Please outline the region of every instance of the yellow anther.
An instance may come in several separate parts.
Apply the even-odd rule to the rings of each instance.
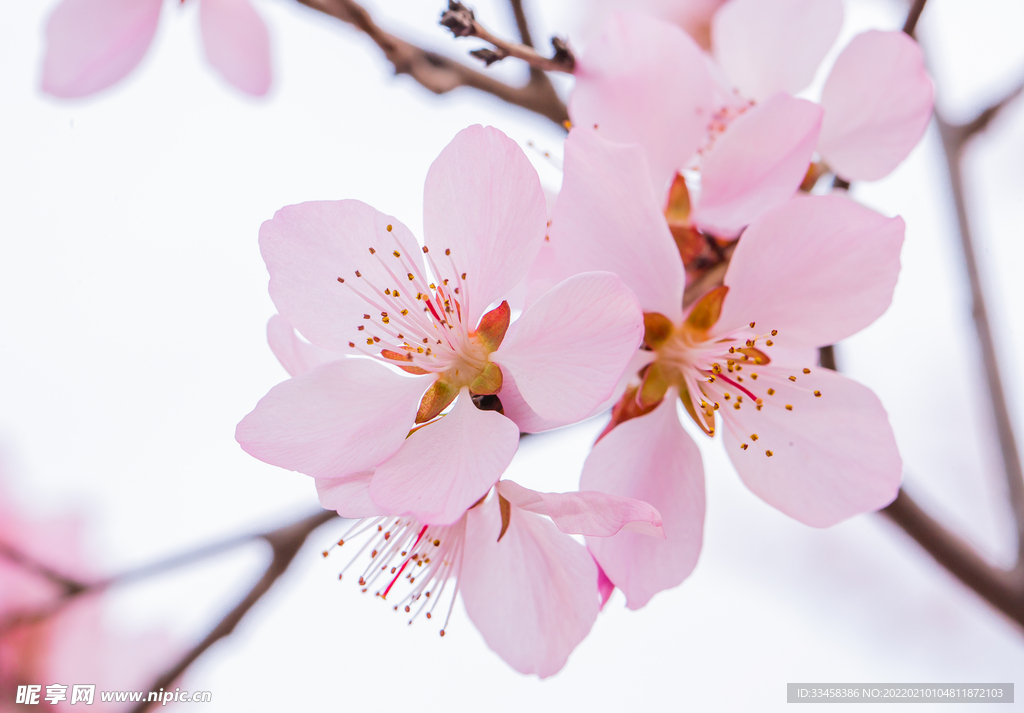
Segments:
[[[791,411],[793,410],[793,406],[790,404],[788,404],[785,406],[786,410]]]
[[[819,390],[815,390],[814,393],[815,397],[821,397],[822,394],[821,393]]]
[[[758,377],[759,376],[755,373],[751,373],[751,378],[755,381]]]
[[[771,336],[777,336],[778,332],[778,330],[772,330],[771,332]]]
[[[770,340],[766,340],[765,344],[769,347],[773,346],[773,341],[769,339]]]
[[[788,377],[791,382],[796,382],[796,380],[797,380],[795,376],[790,376]]]
[[[803,371],[804,374],[810,374],[811,372],[812,371],[808,368],[804,368]]]
[[[401,253],[397,250],[396,249],[393,253],[394,257],[399,258],[401,257]]]
[[[749,323],[749,328],[753,329],[755,326],[755,321],[754,323],[753,321]]]
[[[392,232],[393,228],[394,227],[390,224],[388,224],[386,229],[387,229],[388,232]]]
[[[767,457],[771,457],[774,455],[772,451],[770,450],[766,450],[766,455]]]
[[[759,437],[758,436],[757,434],[751,434],[751,438],[753,441],[757,441]]]
[[[774,395],[775,394],[775,390],[773,388],[769,388],[767,392],[769,396],[770,395]]]
[[[747,450],[748,448],[748,444],[744,443],[739,447],[743,450]]]

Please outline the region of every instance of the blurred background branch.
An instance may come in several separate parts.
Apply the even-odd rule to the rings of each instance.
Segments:
[[[460,87],[467,87],[491,95],[508,103],[529,110],[562,126],[569,118],[565,103],[560,99],[546,76],[532,72],[528,82],[521,86],[512,86],[439,53],[424,49],[387,32],[377,25],[366,9],[352,0],[297,0],[303,5],[347,23],[369,37],[382,51],[396,73],[408,75],[423,87],[436,94],[445,94]],[[523,38],[525,46],[529,47],[528,32]],[[525,14],[519,29],[525,27]]]

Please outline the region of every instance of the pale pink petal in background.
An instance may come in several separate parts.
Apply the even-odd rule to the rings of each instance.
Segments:
[[[488,646],[519,672],[547,678],[561,670],[573,650],[588,634],[599,612],[598,571],[593,559],[584,547],[562,532],[547,518],[515,507],[511,509],[508,528],[499,541],[502,524],[497,497],[467,512],[466,541],[460,580],[460,589],[467,614],[479,630]]]
[[[367,303],[348,286],[337,281],[339,277],[356,284],[365,293],[372,293],[371,284],[382,289],[395,286],[395,281],[369,249],[373,248],[387,258],[397,249],[422,272],[422,255],[419,245],[407,228],[398,221],[357,200],[310,202],[284,207],[260,227],[260,248],[270,274],[270,294],[281,315],[312,343],[338,352],[352,353],[348,345],[357,326],[363,323],[363,314],[369,311]],[[364,277],[356,278],[357,269]]]
[[[600,35],[579,59],[575,73],[576,84],[570,100],[569,109],[574,126],[599,127],[604,137],[621,143],[638,143],[646,149],[652,184],[660,196],[675,172],[683,168],[704,139],[713,108],[713,84],[701,50],[690,37],[673,25],[639,14],[613,13]]]
[[[412,515],[425,524],[448,525],[455,522],[496,483],[518,450],[519,430],[512,421],[496,412],[476,409],[467,388],[463,388],[452,409],[444,416],[412,433],[394,455],[378,467],[370,488],[370,494],[375,503],[388,512],[403,515]]]
[[[724,280],[729,289],[716,329],[721,334],[755,321],[759,334],[779,330],[773,341],[784,347],[814,347],[832,344],[866,327],[889,307],[900,269],[900,255],[905,227],[902,218],[888,218],[843,196],[797,196],[748,227],[734,253]]]
[[[509,480],[501,480],[497,487],[499,494],[517,508],[549,517],[562,532],[598,537],[609,537],[621,531],[634,532],[661,539],[665,538],[661,517],[656,508],[647,503],[598,491],[587,491],[564,493],[547,493],[531,490]]]
[[[712,20],[712,45],[715,57],[742,95],[761,102],[779,91],[796,94],[810,84],[819,65],[839,34],[843,20],[842,0],[731,0],[719,9]]]
[[[370,359],[346,358],[325,365],[273,387],[237,426],[235,438],[246,452],[265,462],[319,478],[344,476],[375,467],[394,453],[402,445],[415,418],[421,396],[429,384],[429,380],[397,374],[388,367]]]
[[[595,445],[585,464],[580,483],[580,489],[606,492],[649,503],[661,514],[666,540],[624,531],[609,538],[587,538],[588,547],[608,578],[625,593],[629,609],[640,609],[659,591],[677,586],[691,573],[696,565],[702,544],[705,507],[704,473],[699,449],[680,424],[677,412],[678,398],[671,388],[662,403],[652,412],[619,424]]]
[[[342,358],[341,354],[322,348],[304,341],[298,335],[293,326],[286,321],[281,315],[274,315],[268,320],[267,329],[268,343],[275,356],[290,376],[297,376],[312,370],[322,364]]]
[[[352,518],[370,517],[388,514],[373,502],[369,494],[369,486],[374,474],[373,470],[369,470],[335,478],[316,478],[315,483],[318,496],[321,504],[324,508],[336,510],[341,517]]]
[[[227,81],[244,92],[256,96],[262,96],[269,90],[272,77],[269,34],[266,26],[248,0],[200,0],[199,15],[204,49],[208,61]]]
[[[727,426],[724,440],[727,451],[743,482],[763,500],[788,515],[810,526],[828,527],[854,515],[883,508],[895,498],[902,478],[902,462],[885,409],[871,389],[825,368],[814,368],[808,376],[795,368],[789,375],[779,367],[759,370],[758,386],[775,388],[775,395],[764,395],[764,408],[720,409]],[[787,378],[790,374],[797,377],[795,384]],[[752,441],[752,434],[758,434],[757,442]]]
[[[691,218],[695,225],[720,237],[733,237],[765,211],[782,203],[796,192],[807,172],[821,127],[822,111],[818,105],[780,93],[738,117],[718,139],[701,165],[701,187]]]
[[[891,172],[919,142],[931,118],[933,102],[933,86],[925,70],[922,52],[916,41],[899,31],[869,31],[856,36],[839,56],[823,88],[821,103],[825,110],[819,145],[821,155],[839,175],[850,180],[876,180]]]
[[[682,318],[682,299],[685,277],[678,251],[663,214],[663,195],[655,193],[649,180],[645,155],[640,146],[614,143],[603,137],[603,132],[582,126],[572,130],[565,144],[564,177],[561,192],[555,207],[549,232],[552,246],[562,264],[576,271],[608,271],[616,273],[634,294],[645,312],[660,312],[676,323]]]
[[[125,77],[143,58],[155,34],[163,0],[63,0],[52,13],[46,27],[47,48],[43,66],[42,91],[61,98],[79,98],[104,89]]]
[[[509,334],[491,359],[513,375],[519,391],[533,410],[544,419],[570,422],[585,418],[611,395],[643,336],[643,315],[635,298],[616,275],[606,272],[578,274],[562,282],[530,306],[517,321],[515,331]]]
[[[524,276],[536,257],[545,234],[547,214],[544,196],[537,173],[518,144],[497,129],[476,125],[460,131],[432,164],[427,175],[424,193],[424,240],[434,264],[454,286],[465,272],[466,288],[462,296],[463,321],[474,327],[488,307],[514,287]]]

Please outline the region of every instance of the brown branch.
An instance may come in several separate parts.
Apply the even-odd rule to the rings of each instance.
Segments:
[[[981,112],[973,120],[961,125],[950,125],[940,121],[940,127],[944,125],[958,150],[962,148],[963,144],[973,136],[987,129],[993,119],[1009,104],[1019,97],[1024,91],[1024,83],[1021,83],[1001,100],[993,104]]]
[[[1019,562],[1024,562],[1024,474],[1005,395],[993,333],[986,303],[984,287],[977,258],[977,250],[967,213],[961,165],[961,152],[965,141],[970,135],[963,126],[952,126],[936,114],[942,140],[955,207],[965,267],[970,285],[973,317],[982,359],[993,420],[995,424],[1011,507],[1016,525]],[[977,119],[964,126],[972,126],[978,123]]]
[[[319,527],[337,516],[333,511],[322,511],[300,521],[259,536],[271,546],[273,558],[261,578],[238,604],[211,630],[207,636],[150,685],[148,691],[167,689],[207,650],[216,642],[230,635],[238,624],[258,601],[270,590],[273,585],[288,569],[310,534]],[[132,709],[132,713],[143,713],[151,707],[150,701],[143,701]]]
[[[23,569],[51,582],[61,588],[63,596],[73,596],[86,589],[89,585],[76,579],[67,576],[42,563],[26,555],[21,551],[6,543],[0,541],[0,556],[17,565]]]
[[[510,56],[525,61],[535,70],[571,73],[575,67],[575,57],[565,41],[556,37],[552,39],[553,53],[552,57],[546,57],[538,53],[526,39],[521,44],[506,40],[492,33],[477,20],[473,11],[457,0],[449,0],[448,9],[442,13],[440,23],[451,31],[455,37],[476,37],[492,45],[494,49],[473,50],[470,54],[484,61],[487,66]],[[520,6],[517,16],[517,23],[521,15],[525,22],[525,17]]]
[[[38,573],[61,586],[63,590],[60,596],[36,609],[11,613],[0,620],[0,637],[17,628],[37,623],[56,614],[77,598],[86,594],[101,592],[113,586],[127,584],[197,562],[230,550],[257,539],[265,538],[265,533],[250,533],[238,535],[207,545],[101,579],[87,582],[73,580],[51,570],[46,566],[30,560],[8,546],[0,542],[0,554],[31,571]]]
[[[991,604],[1008,616],[1020,626],[1024,628],[1024,573],[1019,566],[1009,572],[990,565],[962,540],[950,532],[920,507],[901,489],[895,501],[881,511],[887,517],[902,529],[929,553],[938,563]]]
[[[552,89],[548,90],[544,85],[532,82],[522,86],[511,86],[438,53],[423,49],[385,31],[377,25],[367,11],[354,0],[296,0],[304,5],[348,24],[365,34],[380,48],[396,73],[407,75],[429,91],[441,95],[462,87],[468,87],[541,115],[562,127],[568,120],[568,113],[565,105]]]
[[[906,34],[913,37],[915,33],[917,24],[927,0],[914,0],[913,4],[909,12],[902,30]]]

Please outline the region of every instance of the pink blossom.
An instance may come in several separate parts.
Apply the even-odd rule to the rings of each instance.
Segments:
[[[46,28],[47,48],[43,67],[42,90],[50,94],[62,98],[78,98],[103,90],[127,76],[143,58],[155,35],[164,0],[63,0],[52,13]],[[246,93],[262,97],[268,90],[271,80],[269,36],[265,25],[248,0],[197,0],[203,45],[207,60],[224,79]]]
[[[46,518],[26,518],[0,483],[0,711],[13,710],[18,685],[43,685],[41,700],[46,694],[46,685],[56,683],[68,685],[67,700],[57,703],[53,710],[78,710],[70,705],[72,684],[97,684],[97,690],[141,689],[160,673],[178,651],[168,635],[157,631],[134,636],[115,632],[104,622],[104,598],[96,594],[81,595],[58,606],[63,589],[35,567],[41,565],[51,572],[85,583],[94,578],[80,545],[82,530],[80,518],[66,515]],[[12,625],[16,618],[53,609],[52,613],[32,621]],[[101,702],[96,692],[93,710],[111,710],[119,707]]]
[[[570,110],[574,125],[596,127],[610,141],[639,144],[645,149],[652,187],[680,241],[692,229],[731,239],[761,214],[785,201],[800,187],[817,152],[838,173],[848,179],[869,180],[883,177],[905,158],[923,134],[932,112],[932,90],[917,43],[902,33],[873,31],[857,36],[841,54],[823,90],[820,105],[792,96],[807,87],[843,23],[840,0],[730,0],[713,17],[714,62],[679,28],[643,15],[613,14],[601,35],[579,59]]]
[[[238,426],[235,436],[245,450],[259,459],[321,479],[369,477],[369,496],[390,514],[413,517],[427,525],[451,525],[492,488],[516,452],[521,422],[533,418],[556,426],[585,418],[610,397],[643,336],[642,315],[636,301],[617,276],[609,272],[573,275],[537,299],[515,321],[503,296],[519,282],[539,252],[547,224],[544,199],[536,173],[516,144],[494,128],[472,127],[461,132],[432,165],[426,180],[423,248],[403,224],[356,200],[308,203],[282,209],[260,229],[260,245],[271,276],[270,293],[283,318],[318,348],[307,350],[285,326],[270,334],[283,363],[297,376],[273,388]]]
[[[639,146],[611,143],[593,128],[574,128],[566,143],[564,185],[550,227],[551,244],[563,265],[573,262],[579,270],[615,269],[639,299],[646,321],[645,349],[650,357],[639,382],[616,407],[612,429],[598,442],[584,469],[581,486],[651,502],[663,515],[667,541],[633,547],[623,535],[590,546],[611,581],[625,590],[630,607],[642,606],[656,591],[681,581],[695,564],[700,547],[703,495],[700,458],[675,421],[677,402],[707,435],[715,435],[716,420],[724,426],[726,449],[742,480],[767,503],[808,525],[824,527],[891,502],[900,484],[901,462],[884,409],[870,390],[840,375],[814,366],[814,348],[841,340],[872,323],[888,307],[898,274],[904,225],[839,196],[795,197],[763,214],[746,229],[732,257],[723,284],[683,311],[683,268],[649,180],[644,150]]]
[[[347,517],[362,517],[336,544],[343,546],[353,540],[364,540],[341,574],[357,563],[364,568],[357,580],[362,590],[394,602],[394,610],[410,614],[410,623],[421,615],[431,620],[437,611],[446,617],[440,633],[444,636],[457,596],[461,593],[466,612],[493,650],[519,672],[547,677],[560,671],[572,651],[588,634],[600,609],[599,570],[585,548],[569,535],[584,534],[599,540],[623,531],[654,542],[664,537],[659,512],[646,503],[598,492],[538,493],[504,479],[455,521],[446,525],[430,525],[410,516],[392,516],[372,502],[369,477],[359,476],[345,479],[344,494],[334,489],[324,504]]]

